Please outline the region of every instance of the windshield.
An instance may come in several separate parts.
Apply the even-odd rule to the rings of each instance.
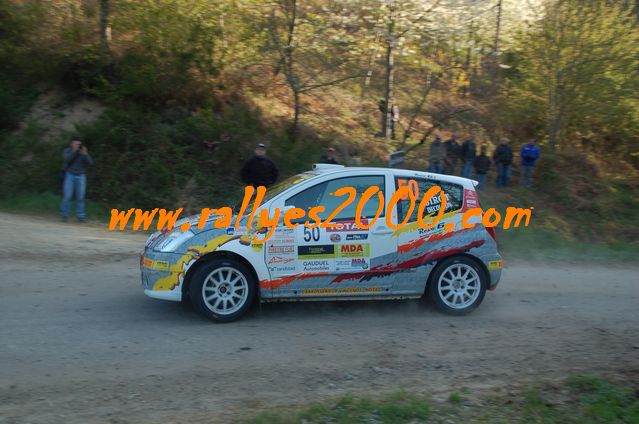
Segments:
[[[318,175],[317,173],[309,171],[292,176],[269,188],[267,190],[263,203],[267,202],[292,186],[307,180]]]
[[[267,189],[265,196],[261,203],[263,204],[269,201],[273,198],[294,185],[300,183],[320,174],[310,171],[302,173],[290,177]],[[238,202],[234,204],[233,209],[234,213],[239,213],[242,204]],[[247,215],[250,211],[246,211]]]

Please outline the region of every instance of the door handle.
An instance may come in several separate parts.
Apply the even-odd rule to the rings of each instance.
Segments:
[[[377,235],[381,235],[390,234],[394,231],[386,226],[378,226],[380,227],[376,227],[372,232],[372,234]]]

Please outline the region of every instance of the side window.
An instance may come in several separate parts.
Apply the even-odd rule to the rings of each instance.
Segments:
[[[385,178],[382,174],[381,176],[360,176],[339,178],[322,183],[305,190],[297,194],[286,200],[285,205],[298,207],[307,211],[312,207],[321,205],[325,207],[325,212],[318,214],[323,221],[332,214],[334,210],[340,206],[348,199],[348,195],[335,196],[334,192],[343,187],[353,187],[356,191],[356,196],[354,200],[343,208],[334,219],[339,220],[351,220],[355,218],[355,212],[359,201],[363,193],[371,186],[377,186],[384,196]],[[362,216],[371,217],[375,215],[379,207],[379,198],[377,194],[368,200],[362,211]],[[380,216],[385,216],[383,208]]]
[[[324,192],[326,187],[326,183],[320,183],[301,192],[293,196],[286,200],[285,206],[294,206],[302,209],[306,211],[315,206],[318,205],[321,198]]]
[[[409,185],[412,189],[416,186],[409,181],[413,180],[417,183],[418,193],[419,193],[414,210],[407,222],[413,222],[417,221],[417,214],[420,203],[425,193],[432,187],[438,185],[444,191],[446,198],[446,208],[445,213],[461,209],[463,202],[463,187],[457,184],[422,178],[396,177],[395,182],[397,188],[404,185]],[[426,206],[424,210],[424,216],[435,216],[439,211],[441,203],[441,196],[439,195],[432,198]],[[399,222],[403,221],[405,217],[405,213],[410,209],[410,198],[400,200],[397,204]]]

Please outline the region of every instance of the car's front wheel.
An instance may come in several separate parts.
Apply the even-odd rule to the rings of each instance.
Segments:
[[[435,268],[428,284],[427,293],[429,300],[441,311],[452,314],[461,315],[469,313],[480,305],[484,297],[487,286],[487,279],[486,274],[476,261],[464,256],[459,256],[446,259]]]
[[[256,283],[253,274],[241,263],[232,259],[222,258],[212,260],[201,265],[195,272],[191,280],[189,292],[192,303],[195,308],[210,319],[217,322],[230,322],[240,317],[248,311],[254,299],[256,290]]]

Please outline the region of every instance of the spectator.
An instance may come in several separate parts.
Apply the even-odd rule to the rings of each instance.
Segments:
[[[508,138],[503,137],[500,144],[495,151],[493,155],[493,160],[497,167],[497,176],[496,185],[498,188],[503,187],[507,187],[509,184],[513,155],[512,150],[509,145],[510,142]]]
[[[521,162],[520,185],[528,189],[532,188],[532,183],[536,162],[540,156],[540,150],[536,143],[536,139],[531,138],[528,143],[522,146],[520,154],[521,158]]]
[[[429,172],[438,173],[442,174],[444,161],[446,157],[446,147],[442,142],[441,135],[436,135],[435,140],[431,143],[430,148],[430,157]]]
[[[467,178],[471,178],[473,165],[476,155],[476,145],[472,136],[465,140],[461,147],[462,169],[462,177]]]
[[[380,125],[381,130],[377,135],[382,137],[385,136],[386,124],[387,124],[386,119],[387,118],[386,113],[386,103],[385,99],[380,99],[378,103],[378,108],[381,114],[381,121],[380,119],[381,127]]]
[[[453,133],[450,139],[444,143],[446,152],[444,163],[444,174],[455,175],[455,171],[457,163],[461,153],[459,144],[457,141],[457,134]]]
[[[350,147],[349,150],[349,156],[348,165],[351,166],[356,167],[360,167],[362,163],[361,157],[359,156],[357,151],[354,147]]]
[[[336,160],[335,152],[335,148],[329,147],[326,152],[326,155],[321,158],[319,163],[331,164],[335,164],[336,165],[340,163]]]
[[[486,177],[491,164],[490,158],[487,155],[487,145],[481,145],[480,155],[475,158],[474,162],[474,166],[477,177],[479,183],[477,187],[479,191],[483,191],[485,189]]]
[[[241,177],[245,184],[255,186],[253,187],[263,186],[268,187],[276,182],[279,174],[278,168],[274,162],[266,156],[266,146],[261,143],[256,145],[254,156],[247,160],[244,164],[240,172]]]
[[[84,222],[86,218],[85,206],[86,178],[86,172],[88,167],[93,164],[92,158],[90,156],[87,149],[77,137],[71,140],[70,146],[64,149],[63,154],[64,166],[63,170],[64,174],[63,185],[63,196],[61,204],[61,221],[66,222],[69,216],[71,199],[75,196],[77,218],[79,222]]]

